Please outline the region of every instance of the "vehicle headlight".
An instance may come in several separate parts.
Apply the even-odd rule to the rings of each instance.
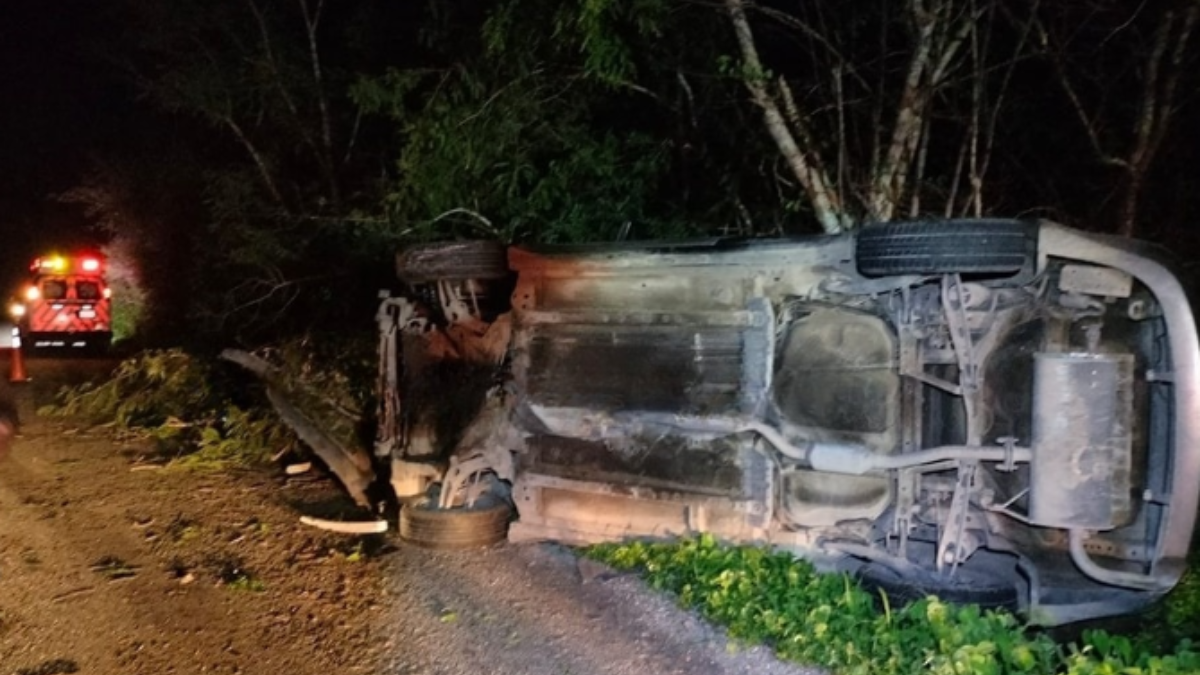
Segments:
[[[15,318],[19,318],[24,316],[26,312],[26,308],[23,304],[19,303],[14,303],[10,305],[9,310],[10,315]]]

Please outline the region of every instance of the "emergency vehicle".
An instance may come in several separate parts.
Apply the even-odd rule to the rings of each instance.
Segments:
[[[111,343],[111,292],[105,280],[106,260],[100,253],[82,253],[73,255],[52,255],[35,259],[30,268],[30,275],[10,307],[10,313],[18,323],[27,345],[37,348],[76,348],[103,349]]]

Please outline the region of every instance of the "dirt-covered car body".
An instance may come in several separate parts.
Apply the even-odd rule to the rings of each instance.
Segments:
[[[441,318],[407,317],[414,341],[402,349],[413,361],[469,359],[469,343],[484,344],[506,378],[454,442],[454,452],[475,470],[490,467],[510,483],[517,516],[508,537],[579,543],[708,532],[726,541],[781,546],[825,565],[849,570],[894,592],[936,592],[954,598],[1021,607],[1035,623],[1053,624],[1137,610],[1172,588],[1183,571],[1195,522],[1200,468],[1200,371],[1196,324],[1185,287],[1156,250],[1134,242],[1083,233],[1047,222],[977,221],[894,223],[843,235],[781,240],[718,240],[663,244],[613,244],[550,250],[509,249],[508,266],[515,274],[510,306],[486,316],[471,285],[440,284]],[[437,445],[414,424],[392,451],[402,464]],[[430,341],[468,318],[466,334]],[[414,364],[407,377],[433,372]]]

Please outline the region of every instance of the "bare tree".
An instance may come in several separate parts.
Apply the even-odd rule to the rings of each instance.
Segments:
[[[1121,172],[1117,187],[1116,230],[1126,237],[1137,233],[1141,200],[1148,177],[1180,108],[1179,85],[1193,64],[1196,49],[1192,38],[1200,15],[1200,0],[1178,0],[1157,11],[1144,2],[1136,5],[1108,0],[1060,9],[1036,22],[1037,33],[1074,115],[1079,122],[1097,161]]]
[[[160,0],[126,0],[139,27],[139,56],[127,67],[146,95],[165,109],[206,119],[243,149],[258,178],[263,199],[287,217],[340,210],[342,196],[340,171],[346,162],[335,159],[353,147],[357,125],[341,132],[338,121],[350,118],[344,103],[339,111],[336,93],[344,83],[332,81],[322,51],[327,9],[325,0],[297,0],[293,3],[275,3],[264,0],[225,0],[215,3],[164,3]],[[314,176],[320,181],[312,186],[309,176]]]
[[[123,0],[135,40],[128,55],[120,56],[147,99],[168,111],[203,120],[215,131],[206,138],[216,152],[198,154],[214,163],[203,172],[202,210],[211,246],[198,251],[211,278],[201,289],[206,296],[193,304],[209,326],[248,326],[254,330],[273,325],[328,279],[314,277],[303,262],[315,246],[326,256],[336,254],[328,242],[349,242],[346,213],[375,201],[362,189],[346,192],[345,187],[372,169],[381,152],[353,143],[359,129],[357,111],[346,94],[349,58],[337,41],[359,15],[343,4],[314,0]],[[224,153],[226,141],[241,154]]]
[[[1029,26],[1017,31],[1005,50],[996,49],[992,37],[998,23],[995,4],[987,0],[907,0],[901,5],[879,7],[869,22],[832,2],[805,3],[792,13],[742,0],[723,0],[741,52],[742,77],[755,103],[762,111],[766,127],[824,231],[837,233],[866,221],[886,221],[902,215],[918,216],[926,211],[921,198],[926,193],[941,197],[941,213],[969,212],[978,215],[985,211],[983,189],[1005,91],[1011,82],[1013,65],[1029,50]],[[768,68],[756,34],[756,26],[787,31],[804,65],[776,74]],[[933,143],[934,137],[954,139],[951,143]]]

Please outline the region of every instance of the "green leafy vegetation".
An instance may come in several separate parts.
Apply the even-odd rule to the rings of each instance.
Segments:
[[[587,555],[623,570],[639,570],[651,587],[674,594],[682,604],[725,627],[734,639],[771,645],[781,658],[823,666],[844,675],[932,673],[938,675],[1011,675],[1058,673],[1069,675],[1166,675],[1200,672],[1200,654],[1187,639],[1159,652],[1143,636],[1117,636],[1104,631],[1086,631],[1079,642],[1060,646],[1044,634],[1028,633],[1013,615],[971,606],[955,606],[931,597],[900,607],[892,607],[884,594],[877,599],[845,575],[818,574],[809,563],[795,559],[791,554],[760,548],[723,546],[708,535],[676,542],[608,544],[588,548]]]
[[[663,190],[673,167],[672,146],[656,136],[652,124],[679,125],[670,108],[656,101],[662,80],[638,84],[635,52],[671,58],[653,47],[665,5],[657,0],[641,0],[628,8],[621,3],[592,3],[585,7],[544,0],[511,0],[498,6],[476,35],[462,38],[463,48],[476,55],[468,66],[442,71],[391,69],[382,76],[361,78],[350,92],[364,111],[388,116],[404,130],[395,180],[384,199],[389,218],[415,237],[444,237],[457,231],[507,240],[554,242],[612,240],[626,221],[634,225],[633,235],[648,239],[696,233],[698,223],[685,217],[676,198]],[[466,218],[465,208],[477,215]]]
[[[294,442],[292,433],[277,421],[269,412],[244,410],[230,404],[216,424],[207,424],[200,429],[195,451],[179,457],[174,463],[181,468],[216,471],[244,464],[249,460],[253,463],[261,463],[284,447]]]
[[[263,463],[281,448],[295,442],[291,432],[277,421],[271,412],[250,403],[239,405],[233,402],[230,382],[211,364],[180,350],[147,351],[120,364],[111,378],[98,384],[89,383],[60,390],[57,404],[43,408],[38,414],[77,418],[95,424],[112,424],[119,429],[154,440],[161,455],[175,460],[176,466],[193,469],[217,469]]]
[[[113,340],[118,343],[130,339],[136,335],[138,326],[144,311],[144,293],[136,287],[123,282],[110,284],[110,288],[114,291],[114,298],[112,304],[112,326]]]
[[[66,388],[59,393],[58,404],[42,409],[39,413],[80,418],[95,423],[114,423],[119,427],[129,429],[149,429],[159,427],[177,427],[187,424],[181,420],[196,419],[196,412],[217,410],[220,395],[214,389],[212,367],[180,350],[147,351],[118,365],[111,378],[98,384],[90,383]]]
[[[1189,568],[1180,583],[1164,603],[1165,622],[1179,639],[1189,639],[1200,643],[1200,576],[1197,572],[1197,566],[1200,562],[1200,556],[1194,554]]]
[[[1146,617],[1139,634],[1140,639],[1160,650],[1166,649],[1185,640],[1194,643],[1200,644],[1200,566],[1200,533],[1193,540],[1189,566],[1179,583],[1162,602],[1155,607]]]
[[[186,518],[178,517],[168,525],[167,532],[171,540],[177,543],[182,543],[193,540],[200,536],[201,530],[198,524]]]
[[[79,419],[92,424],[110,424],[120,430],[155,441],[159,454],[171,460],[173,467],[191,470],[216,470],[264,464],[280,452],[299,447],[293,431],[283,424],[261,394],[257,380],[247,387],[249,376],[230,364],[216,363],[176,349],[144,352],[121,363],[107,381],[64,388],[59,392],[56,404],[43,408],[39,414]],[[370,354],[370,340],[306,339],[289,342],[264,354],[280,372],[280,386],[286,385],[286,398],[346,447],[365,447],[362,432],[372,398],[373,364]]]

